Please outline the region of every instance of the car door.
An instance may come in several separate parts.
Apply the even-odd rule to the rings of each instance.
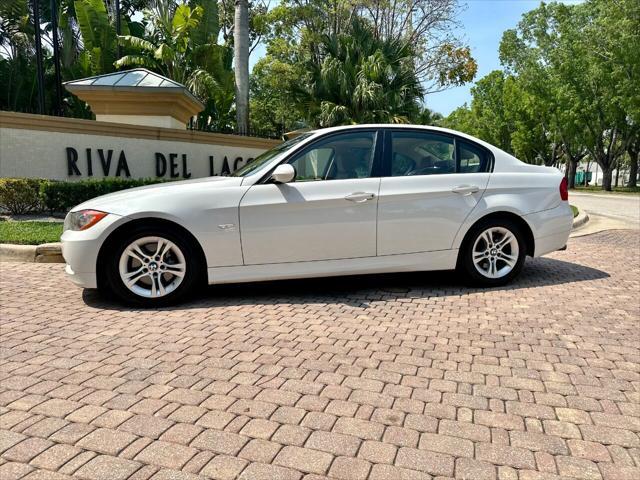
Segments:
[[[481,198],[486,188],[490,176],[491,154],[480,146],[447,134],[428,130],[390,129],[385,132],[385,174],[381,181],[378,209],[378,255],[386,255],[451,249],[456,234],[461,225]]]
[[[297,170],[294,181],[284,184],[276,184],[269,181],[252,186],[240,201],[240,227],[244,263],[248,265],[370,257],[376,255],[376,229],[377,199],[380,182],[379,175],[374,175],[381,161],[381,145],[377,145],[378,130],[365,129],[331,134],[317,140],[296,154],[288,162]]]

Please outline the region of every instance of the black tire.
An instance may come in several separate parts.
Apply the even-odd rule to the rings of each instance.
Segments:
[[[203,277],[202,268],[197,249],[192,240],[182,235],[177,235],[168,229],[161,226],[148,226],[140,225],[120,235],[111,242],[109,246],[113,253],[105,256],[104,277],[106,286],[117,299],[129,305],[147,308],[163,307],[183,301],[191,294],[198,290]],[[158,237],[173,243],[179,250],[184,258],[186,267],[181,282],[171,291],[165,295],[149,298],[135,293],[126,286],[120,274],[120,264],[123,253],[132,243],[146,237]],[[175,277],[167,271],[166,276],[170,278]],[[141,281],[154,281],[148,277]],[[155,275],[163,275],[158,270]]]
[[[512,220],[507,218],[491,218],[478,222],[467,234],[459,252],[458,269],[466,278],[472,286],[493,287],[505,285],[515,278],[521,271],[524,265],[527,249],[525,238],[518,224]],[[515,264],[508,273],[497,278],[490,278],[481,273],[474,262],[473,255],[477,239],[486,231],[493,228],[505,229],[512,233],[517,243],[518,252]],[[500,253],[496,256],[490,258],[497,258],[500,265],[504,266],[508,265],[504,260],[500,260]],[[485,245],[486,241],[481,241],[477,244],[480,247]],[[483,265],[488,266],[491,260],[487,258]],[[511,250],[505,250],[508,254]]]

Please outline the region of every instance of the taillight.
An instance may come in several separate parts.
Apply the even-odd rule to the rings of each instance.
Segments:
[[[561,200],[564,201],[568,201],[568,185],[566,177],[563,177],[560,184],[559,188]]]

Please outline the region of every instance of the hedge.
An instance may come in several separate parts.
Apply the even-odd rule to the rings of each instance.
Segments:
[[[0,208],[14,215],[28,213],[35,213],[44,211],[65,213],[76,205],[95,197],[106,194],[130,188],[162,182],[162,179],[128,179],[110,178],[95,180],[85,180],[72,182],[41,179],[3,178],[0,181]]]
[[[0,209],[7,211],[12,214],[23,214],[42,211],[43,206],[41,201],[40,192],[40,187],[43,180],[37,179],[13,178],[0,178]]]
[[[97,180],[86,180],[74,182],[43,180],[40,186],[40,197],[45,209],[51,212],[66,212],[76,205],[98,196],[127,189],[161,182],[163,180],[155,179],[127,179],[108,178]]]

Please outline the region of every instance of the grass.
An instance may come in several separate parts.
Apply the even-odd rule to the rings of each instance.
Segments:
[[[22,244],[29,245],[36,245],[44,243],[58,242],[62,233],[63,225],[61,222],[31,221],[0,221],[0,243]]]
[[[588,192],[609,194],[614,193],[618,193],[636,195],[640,195],[640,187],[621,187],[623,186],[616,187],[612,187],[612,191],[610,192],[603,190],[601,186],[595,186],[592,185],[588,186],[576,186],[574,191],[581,192]]]
[[[578,216],[579,212],[578,208],[572,205],[570,205],[571,208],[573,212],[573,216],[574,218]]]

